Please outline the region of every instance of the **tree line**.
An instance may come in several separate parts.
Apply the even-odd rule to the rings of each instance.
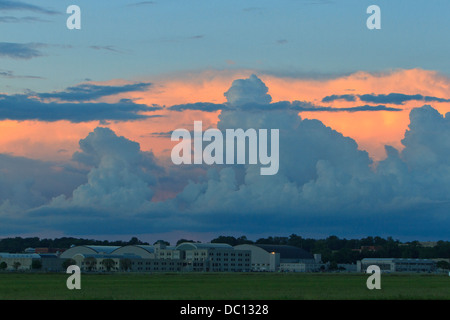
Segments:
[[[435,246],[431,247],[425,247],[421,245],[419,241],[401,242],[390,237],[385,238],[369,236],[361,239],[350,239],[340,238],[333,235],[323,239],[318,239],[304,238],[295,234],[285,237],[273,237],[261,238],[255,241],[252,241],[243,236],[237,238],[228,236],[220,236],[210,242],[227,243],[234,246],[240,244],[261,244],[284,245],[289,245],[301,248],[311,253],[317,253],[322,255],[322,262],[341,263],[353,263],[364,258],[401,258],[424,259],[442,258],[446,259],[450,259],[450,241],[437,241]]]
[[[258,244],[289,245],[301,248],[311,253],[315,253],[322,254],[322,262],[343,263],[353,263],[364,258],[415,258],[426,259],[441,258],[450,259],[450,241],[437,241],[435,247],[424,247],[417,241],[405,242],[401,242],[390,237],[384,238],[371,236],[360,239],[350,239],[340,238],[333,235],[323,239],[318,239],[304,238],[294,233],[287,237],[271,236],[253,241],[244,236],[239,237],[227,236],[220,236],[210,241],[213,243],[226,243],[232,246],[243,244]],[[144,242],[133,236],[129,241],[116,241],[84,239],[69,237],[65,237],[53,239],[41,239],[37,237],[27,238],[16,237],[0,239],[0,252],[18,253],[23,252],[28,248],[37,248],[41,247],[66,249],[72,246],[87,245],[119,246],[132,245],[149,245],[149,242]],[[184,242],[199,242],[194,240],[180,239],[176,244]],[[159,240],[155,242],[160,242],[170,245],[169,241]]]
[[[142,245],[148,245],[148,243],[140,241],[137,237],[133,237],[128,241],[118,241],[98,240],[66,237],[51,239],[41,239],[37,237],[24,238],[18,237],[6,238],[0,239],[0,252],[18,253],[22,253],[28,248],[44,248],[67,249],[73,246],[89,245],[108,246]]]

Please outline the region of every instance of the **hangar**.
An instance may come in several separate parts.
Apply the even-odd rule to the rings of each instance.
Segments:
[[[79,254],[110,254],[115,250],[116,250],[122,247],[118,246],[105,246],[87,245],[84,245],[80,246],[73,246],[70,248],[64,251],[60,256],[60,258],[65,259],[72,258],[74,255]]]
[[[297,247],[286,245],[252,244],[235,245],[235,249],[240,250],[247,250],[251,251],[251,263],[253,271],[292,271],[303,272],[318,271],[322,265],[320,259],[321,259],[320,255],[314,255],[303,249]]]
[[[112,246],[92,246],[88,245],[72,247],[61,254],[60,259],[74,259],[77,264],[82,270],[97,271],[106,271],[102,261],[109,259],[113,260],[114,266],[110,271],[122,271],[126,270],[142,272],[151,272],[158,271],[169,272],[176,271],[225,272],[229,271],[234,272],[250,271],[251,253],[247,250],[238,250],[227,244],[215,243],[192,243],[188,242],[182,243],[177,246],[167,246],[163,243],[159,242],[152,246],[148,245],[129,245],[120,247]]]

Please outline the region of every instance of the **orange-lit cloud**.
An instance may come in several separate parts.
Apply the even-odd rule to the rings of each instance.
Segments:
[[[410,69],[374,74],[362,72],[331,79],[294,78],[257,73],[258,77],[265,83],[274,102],[283,101],[308,101],[318,105],[339,107],[351,107],[367,104],[360,101],[335,101],[331,104],[321,102],[324,97],[331,95],[387,94],[391,93],[416,94],[447,98],[450,91],[450,79],[433,71]],[[223,103],[227,101],[224,95],[235,79],[246,78],[252,74],[252,70],[209,70],[209,71],[168,75],[135,80],[153,83],[147,91],[126,93],[102,98],[102,102],[114,102],[124,98],[132,99],[136,102],[150,105],[155,104],[168,107],[177,104],[202,102]],[[68,159],[74,151],[78,149],[78,141],[99,125],[98,121],[77,124],[66,121],[59,121],[50,123],[34,121],[0,121],[0,152],[23,156],[48,160],[61,160]],[[328,126],[356,140],[360,148],[368,151],[373,158],[377,160],[384,158],[384,145],[388,144],[402,149],[401,140],[409,123],[409,110],[427,104],[420,101],[410,101],[399,107],[405,111],[395,112],[382,111],[372,112],[300,112],[301,118],[318,119]],[[140,143],[142,150],[151,150],[158,155],[167,154],[173,145],[170,139],[161,135],[180,127],[189,129],[195,120],[203,120],[205,126],[216,126],[220,112],[185,111],[181,112],[162,110],[151,114],[163,115],[163,117],[136,121],[103,123],[118,134]],[[450,111],[450,103],[431,103],[442,114]],[[102,84],[116,85],[128,83],[123,80],[112,80]]]

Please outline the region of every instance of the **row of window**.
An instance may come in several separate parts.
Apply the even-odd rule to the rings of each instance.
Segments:
[[[160,262],[150,262],[146,261],[148,262],[132,262],[132,265],[150,265],[159,265],[159,263]],[[181,262],[161,262],[160,265],[164,265],[162,266],[168,265],[172,265],[170,266],[177,265],[183,265],[183,263]]]
[[[225,252],[223,253],[219,252],[213,253],[215,252],[210,252],[209,255],[212,256],[237,256],[241,257],[244,256],[249,257],[250,255],[250,253],[237,253],[233,252],[229,253]],[[204,252],[194,252],[194,256],[206,256],[207,254],[207,253],[203,251]]]

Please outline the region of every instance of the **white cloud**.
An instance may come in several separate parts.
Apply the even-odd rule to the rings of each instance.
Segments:
[[[117,135],[108,128],[97,128],[80,142],[81,151],[74,154],[73,160],[88,167],[87,182],[81,184],[68,196],[64,195],[54,198],[50,205],[37,208],[33,214],[53,216],[47,222],[58,221],[58,228],[72,231],[83,230],[92,234],[99,230],[124,233],[181,230],[199,231],[226,230],[267,232],[285,229],[291,232],[302,228],[317,232],[381,234],[393,235],[400,234],[448,236],[450,202],[450,115],[445,117],[429,106],[413,109],[410,114],[411,123],[402,142],[405,147],[401,152],[386,145],[387,158],[374,166],[367,152],[359,150],[355,141],[326,126],[318,120],[302,119],[295,111],[287,109],[270,109],[257,113],[251,105],[270,102],[266,87],[255,75],[247,79],[234,81],[227,93],[228,103],[240,107],[223,110],[219,116],[218,129],[280,129],[280,169],[275,176],[261,176],[259,165],[219,166],[197,166],[199,173],[208,172],[185,185],[175,198],[158,202],[151,201],[160,181],[164,180],[166,190],[172,184],[180,191],[180,179],[186,179],[190,174],[180,175],[181,167],[164,171],[156,166],[153,154],[141,152],[139,144]],[[26,194],[18,184],[18,194]],[[67,220],[61,221],[61,211]]]
[[[228,104],[235,106],[241,106],[247,104],[269,104],[272,100],[271,96],[267,93],[268,89],[266,85],[255,75],[251,75],[248,79],[242,79],[234,80],[230,89],[226,92],[224,94],[227,99]]]
[[[64,196],[56,197],[52,202],[52,206],[67,206],[92,207],[116,211],[121,210],[124,214],[131,213],[151,201],[154,192],[149,187],[157,181],[152,171],[157,168],[152,154],[142,152],[138,143],[129,140],[123,137],[116,136],[114,132],[107,128],[98,127],[84,139],[80,141],[81,152],[75,153],[73,159],[82,163],[93,166],[87,176],[88,181],[74,190],[71,199]]]

